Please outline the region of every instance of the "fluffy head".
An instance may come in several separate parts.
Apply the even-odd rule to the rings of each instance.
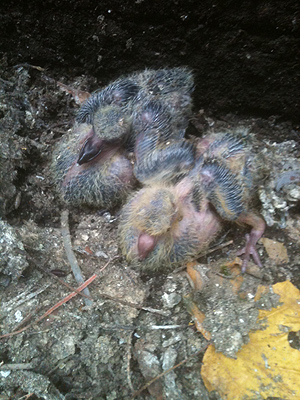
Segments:
[[[206,248],[220,228],[219,218],[204,206],[201,211],[197,211],[192,202],[192,198],[186,197],[182,199],[178,197],[173,187],[143,188],[123,207],[119,227],[119,236],[121,249],[127,260],[140,268],[149,270],[168,269],[194,258]]]
[[[138,202],[133,206],[134,208],[133,212],[134,224],[138,230],[154,236],[159,236],[165,234],[171,227],[177,212],[176,201],[173,193],[167,189],[163,188],[155,189],[157,188],[149,188],[140,195]]]
[[[120,108],[116,106],[107,106],[97,110],[93,117],[93,125],[94,131],[97,137],[105,139],[113,139],[120,138],[125,136],[129,133],[131,126],[130,121],[130,117]]]

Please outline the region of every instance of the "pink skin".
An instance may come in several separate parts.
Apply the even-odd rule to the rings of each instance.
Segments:
[[[136,181],[133,172],[132,164],[128,160],[126,157],[119,153],[115,150],[110,152],[106,152],[105,157],[98,158],[86,164],[78,165],[77,162],[74,162],[67,173],[63,181],[62,185],[63,187],[67,186],[70,180],[79,176],[82,172],[86,170],[95,171],[99,165],[103,164],[105,161],[109,160],[110,163],[108,172],[107,173],[107,179],[109,179],[109,171],[114,170],[115,166],[118,165],[117,169],[120,169],[118,176],[119,181],[125,186],[129,185],[133,185]]]
[[[189,232],[193,236],[193,241],[196,239],[199,243],[199,251],[208,245],[221,228],[221,218],[211,210],[207,201],[202,202],[200,211],[196,211],[194,206],[191,201],[190,193],[192,188],[192,184],[188,177],[179,182],[173,190],[175,190],[178,197],[178,209],[174,217],[174,224],[171,230],[175,241],[180,241],[182,236]],[[137,244],[134,251],[138,256],[140,260],[145,260],[164,236],[153,236],[141,231],[137,239]],[[181,215],[178,221],[175,220]]]
[[[138,257],[140,261],[144,260],[153,250],[157,244],[158,238],[145,233],[140,233],[138,240],[137,249],[138,253]]]
[[[264,232],[265,228],[265,223],[263,219],[252,212],[241,214],[236,222],[245,223],[253,227],[250,234],[246,234],[246,243],[245,247],[237,252],[237,256],[244,255],[241,270],[243,274],[245,272],[251,255],[252,255],[254,262],[260,267],[262,267],[262,263],[261,263],[259,255],[256,249],[256,245],[258,240],[260,239]]]
[[[205,248],[212,240],[221,228],[221,218],[215,213],[210,209],[208,202],[204,201],[202,202],[200,211],[197,212],[194,207],[189,198],[187,198],[183,205],[181,211],[183,215],[182,219],[178,224],[174,232],[174,236],[175,240],[180,240],[181,236],[192,227],[195,234],[199,243],[199,253],[201,248]]]
[[[241,269],[243,274],[246,270],[251,255],[255,263],[260,267],[263,267],[258,253],[255,246],[258,241],[262,236],[265,230],[266,225],[264,220],[257,215],[251,212],[247,212],[240,215],[236,222],[246,224],[252,226],[251,233],[246,235],[246,246],[242,249],[238,251],[237,256],[244,255]],[[218,229],[216,225],[216,216],[212,217],[212,213],[208,209],[208,205],[206,205],[206,209],[197,213],[195,211],[190,221],[194,224],[199,220],[199,242],[202,243],[214,235],[214,232],[217,233]],[[184,196],[189,187],[189,180],[186,178],[177,185]],[[211,180],[209,175],[206,176],[202,175],[204,179],[208,182]],[[208,144],[203,140],[201,143],[205,146]]]
[[[172,227],[172,234],[175,241],[180,241],[183,234],[189,231],[195,240],[196,237],[199,244],[199,252],[208,245],[221,228],[222,224],[221,218],[211,209],[207,200],[202,201],[200,210],[196,211],[194,206],[191,201],[190,193],[192,186],[191,181],[186,177],[171,190],[175,190],[178,200],[178,210],[174,216],[175,222],[180,214],[179,220]],[[241,269],[243,274],[246,269],[251,255],[258,266],[263,267],[259,256],[255,247],[257,242],[263,234],[265,229],[265,223],[262,218],[251,212],[241,214],[236,222],[246,224],[252,226],[251,233],[246,235],[246,246],[237,253],[237,255],[244,255]],[[145,260],[164,236],[158,237],[152,236],[144,232],[139,232],[134,252],[138,255],[140,260]]]

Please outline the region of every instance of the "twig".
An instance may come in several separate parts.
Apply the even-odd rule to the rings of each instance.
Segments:
[[[70,355],[60,360],[59,361],[53,368],[45,373],[46,376],[49,376],[55,371],[63,365],[64,365],[64,363],[72,358],[73,355]]]
[[[109,259],[107,263],[97,271],[97,268],[94,272],[94,273],[99,274],[101,272],[103,272],[104,268],[105,270],[107,266],[114,260],[120,258],[120,256],[118,255],[116,256],[115,256]]]
[[[232,244],[233,244],[233,240],[229,240],[231,241],[226,242],[214,247],[211,249],[207,251],[206,250],[206,254],[210,254],[218,250],[228,246]]]
[[[20,63],[22,64],[18,64],[13,67],[13,68],[17,69],[21,67],[30,68],[36,69],[37,70],[41,72],[46,70],[45,69],[39,66],[35,66],[28,63]]]
[[[18,399],[19,400],[27,400],[34,395],[34,393],[30,393],[28,394],[23,396]]]
[[[9,301],[6,305],[6,312],[8,313],[12,310],[17,308],[18,307],[22,304],[37,296],[46,290],[50,285],[49,283],[47,284],[46,284],[35,292],[30,293],[29,292],[32,288],[33,287],[28,288],[26,292],[22,292],[21,294],[17,296],[13,299]],[[24,297],[25,295],[25,298],[21,298]],[[29,294],[27,295],[28,292]]]
[[[133,331],[131,331],[128,336],[127,351],[127,376],[128,384],[133,394],[135,391],[132,382],[131,377],[131,373],[130,366],[132,351],[132,339]]]
[[[28,370],[34,368],[33,364],[31,363],[22,363],[18,364],[4,364],[0,366],[0,370]]]
[[[70,235],[68,219],[69,215],[69,210],[64,210],[61,215],[61,230],[66,253],[69,262],[74,275],[75,279],[80,286],[84,281],[82,274],[75,255],[72,249],[71,239]],[[83,301],[85,301],[86,306],[92,306],[92,301],[87,298]],[[90,293],[87,287],[83,292],[85,295],[90,297]]]
[[[160,374],[150,381],[145,384],[142,388],[137,391],[133,393],[133,395],[132,399],[139,395],[146,389],[156,381],[170,372],[186,363],[187,362],[192,358],[199,355],[200,354],[205,351],[208,346],[209,346],[210,342],[208,342],[204,347],[195,353],[191,355],[179,363],[165,371]]]
[[[66,133],[65,131],[57,129],[51,129],[52,132],[63,135]]]
[[[65,303],[77,295],[77,292],[73,292],[59,302],[51,308],[37,320],[36,319],[35,323],[39,322],[43,319],[49,315],[63,304]],[[85,289],[91,282],[97,278],[97,274],[93,274],[90,278],[85,281],[77,290],[80,291]]]
[[[226,279],[230,280],[235,279],[239,276],[242,274],[234,275],[236,276],[231,275],[227,275],[217,272],[213,272],[214,274],[223,278]]]
[[[189,326],[187,325],[157,325],[145,326],[141,326],[135,325],[137,326],[131,325],[115,325],[111,326],[101,323],[97,325],[102,329],[107,330],[138,330],[136,329],[148,331],[149,330],[168,330],[181,329],[185,329]]]
[[[77,295],[77,292],[73,292],[68,295],[68,296],[61,300],[55,305],[48,310],[40,317],[36,320],[32,322],[32,323],[17,331],[16,331],[0,336],[0,339],[7,337],[15,336],[16,335],[25,331],[35,324],[39,322],[45,318],[62,305]],[[82,290],[88,286],[91,282],[97,278],[97,274],[93,274],[90,278],[79,287],[78,286],[77,290]]]
[[[49,125],[49,129],[51,129],[51,130],[57,127],[69,125],[71,125],[71,121],[64,121],[60,122]]]
[[[67,287],[71,290],[80,295],[87,298],[91,298],[81,293],[79,289],[74,288],[56,276],[52,274],[52,273],[36,263],[34,259],[32,257],[28,256],[29,257],[31,262],[39,269],[46,273]],[[39,306],[32,312],[28,313],[24,319],[14,328],[12,332],[21,331],[20,328],[32,318],[34,314],[35,314],[40,310],[41,306]],[[107,263],[101,270],[103,270],[109,264]]]
[[[4,85],[5,84],[9,86],[13,86],[15,84],[12,82],[8,81],[1,78],[0,79],[0,83],[1,81]]]
[[[151,325],[153,326],[149,326],[148,329],[153,330],[165,330],[174,329],[187,328],[187,325]]]
[[[53,329],[55,328],[52,327],[44,330],[35,331],[27,332],[27,336],[35,335],[43,333],[47,333]]]
[[[31,145],[36,147],[36,148],[40,150],[44,150],[45,149],[47,145],[40,143],[39,143],[35,140],[31,139],[27,137],[26,136],[26,141],[30,143]]]
[[[169,315],[170,317],[170,312],[168,311],[164,311],[156,309],[149,307],[140,306],[136,306],[136,308],[139,308],[145,311],[152,312],[150,313],[155,313],[160,315],[168,317]]]

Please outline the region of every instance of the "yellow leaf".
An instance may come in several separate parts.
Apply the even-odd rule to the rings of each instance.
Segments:
[[[300,351],[290,347],[288,340],[288,332],[300,330],[300,291],[289,282],[282,282],[273,286],[274,292],[280,295],[280,305],[268,311],[260,309],[259,318],[266,329],[256,331],[249,334],[250,340],[237,354],[237,359],[228,358],[221,353],[216,353],[213,344],[208,348],[204,356],[201,374],[208,391],[217,390],[224,400],[234,400],[260,398],[265,399],[272,396],[288,400],[295,399],[300,400]]]

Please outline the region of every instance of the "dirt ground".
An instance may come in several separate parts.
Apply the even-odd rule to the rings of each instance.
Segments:
[[[208,2],[179,1],[154,3],[139,0],[134,3],[66,1],[40,3],[33,1],[27,11],[22,4],[6,2],[0,11],[0,30],[2,37],[0,57],[0,251],[1,335],[6,335],[30,325],[26,331],[0,338],[0,399],[65,400],[159,399],[182,400],[196,399],[217,400],[222,398],[215,392],[208,392],[200,377],[201,362],[208,341],[195,327],[189,306],[194,303],[205,315],[204,328],[211,332],[216,349],[231,357],[247,342],[249,331],[255,328],[260,306],[253,298],[258,286],[289,280],[300,289],[300,199],[299,94],[299,62],[296,50],[299,45],[299,7],[297,2],[242,2],[238,8],[231,2]],[[263,245],[259,244],[263,270],[251,264],[238,293],[232,291],[230,280],[224,277],[224,265],[234,261],[237,249],[243,245],[246,228],[228,225],[212,245],[210,252],[197,260],[204,284],[200,292],[194,291],[184,269],[152,275],[132,268],[119,254],[117,235],[119,210],[69,209],[70,234],[76,257],[86,280],[96,272],[97,277],[89,286],[93,305],[87,306],[84,297],[78,295],[41,320],[43,314],[71,292],[56,276],[73,287],[77,286],[67,259],[61,231],[61,214],[65,207],[55,190],[50,165],[54,146],[72,126],[78,107],[73,97],[58,85],[58,81],[76,89],[93,91],[121,75],[138,69],[186,65],[195,71],[194,117],[188,132],[200,136],[209,131],[236,129],[247,133],[255,149],[265,160],[266,179],[258,186],[255,208],[267,221],[266,237],[283,244],[287,251],[287,257],[279,260],[270,256]],[[142,385],[183,361],[180,365],[140,393]],[[271,296],[264,298],[268,308],[276,304],[276,299]]]

